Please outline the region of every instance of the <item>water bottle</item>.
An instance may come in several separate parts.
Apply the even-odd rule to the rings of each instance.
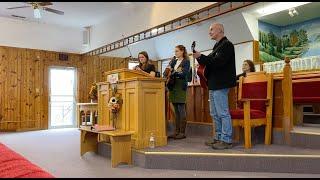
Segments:
[[[150,137],[149,144],[150,149],[151,148],[155,148],[155,138],[152,132]]]

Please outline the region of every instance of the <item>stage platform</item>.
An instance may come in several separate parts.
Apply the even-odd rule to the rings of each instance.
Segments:
[[[235,144],[232,149],[224,150],[215,150],[210,147],[204,145],[204,142],[210,137],[198,136],[191,136],[181,140],[169,140],[167,146],[151,149],[147,148],[142,150],[132,150],[133,154],[133,165],[149,169],[169,169],[213,171],[233,171],[256,172],[292,173],[320,173],[320,149],[312,149],[304,148],[273,144],[274,145],[265,145],[257,141],[258,144],[253,144],[253,149],[244,149],[243,144]],[[98,146],[98,153],[106,157],[110,157],[110,145],[102,142]]]

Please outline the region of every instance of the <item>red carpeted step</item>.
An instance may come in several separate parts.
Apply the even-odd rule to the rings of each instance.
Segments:
[[[54,178],[54,176],[43,170],[39,167],[33,164],[29,161],[19,154],[10,149],[4,145],[0,143],[0,178]]]

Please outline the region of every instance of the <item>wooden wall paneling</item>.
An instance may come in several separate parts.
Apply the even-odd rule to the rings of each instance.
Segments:
[[[8,63],[7,66],[7,75],[9,75],[7,81],[7,87],[6,102],[6,107],[5,111],[8,120],[7,127],[8,129],[12,129],[13,127],[12,128],[13,119],[11,111],[11,98],[10,94],[12,83],[11,84],[13,77],[11,76],[12,72],[12,67],[13,67],[12,63]],[[10,59],[15,58],[15,55],[17,54],[10,54],[9,60]]]
[[[45,51],[40,51],[40,60],[43,64],[43,69],[41,69],[42,83],[41,89],[42,93],[41,102],[41,110],[42,118],[41,129],[47,129],[48,127],[48,106],[48,74],[49,76],[48,68],[47,53],[46,55]]]
[[[11,70],[12,64],[10,63],[8,63],[6,69],[7,67],[7,71],[6,73],[8,78],[7,79],[6,87],[7,91],[6,96],[6,100],[5,98],[6,104],[5,113],[8,121],[7,126],[8,129],[12,129],[12,125],[11,125],[13,121],[12,117],[11,116],[10,109],[11,109],[10,105],[11,101],[10,97],[11,83],[12,79],[11,74]],[[9,59],[10,59],[14,58],[15,54],[10,53]]]
[[[45,100],[44,97],[44,79],[45,79],[44,75],[45,63],[43,59],[43,52],[40,50],[38,50],[36,54],[37,54],[37,57],[36,57],[39,61],[39,67],[40,65],[38,72],[37,72],[39,77],[39,81],[40,81],[37,86],[39,86],[39,94],[38,92],[39,97],[38,102],[40,105],[39,109],[40,117],[39,129],[45,129],[45,126],[47,118],[47,114],[45,114],[44,107],[43,105]]]
[[[20,89],[21,82],[20,84],[21,78],[21,69],[22,55],[21,51],[18,51],[16,58],[12,60],[13,68],[12,73],[11,75],[14,81],[13,80],[12,89],[13,87],[11,95],[13,105],[12,107],[13,119],[11,120],[15,121],[14,125],[15,127],[13,128],[17,129],[20,128],[20,120],[21,122],[20,109]]]
[[[3,81],[2,85],[3,85],[2,98],[3,101],[2,106],[2,114],[3,118],[2,123],[2,127],[7,130],[8,130],[8,121],[10,121],[10,119],[8,117],[8,110],[7,112],[8,104],[8,95],[7,97],[8,91],[8,87],[7,87],[9,82],[10,76],[8,76],[8,68],[9,60],[8,62],[9,57],[9,53],[7,48],[5,48],[4,51],[5,55],[3,57],[3,77]]]
[[[30,78],[28,83],[29,87],[29,115],[31,120],[28,128],[37,128],[38,126],[38,121],[36,118],[37,111],[35,108],[35,85],[36,81],[35,68],[36,64],[35,59],[36,59],[35,55],[35,51],[29,51],[30,59],[30,68],[29,70]]]
[[[21,101],[21,105],[20,103],[21,109],[21,114],[20,129],[26,128],[25,127],[25,121],[29,120],[28,119],[27,114],[27,110],[26,106],[27,102],[27,81],[27,60],[26,51],[23,51],[22,49],[22,68],[21,66],[22,71],[21,88],[21,97],[20,95]]]
[[[40,69],[41,67],[40,63],[40,59],[39,52],[35,50],[33,59],[34,63],[34,73],[35,79],[34,86],[35,84],[34,91],[34,103],[35,113],[36,127],[34,128],[40,129],[41,125],[41,109],[40,111],[41,103],[41,98],[40,94],[41,80]]]
[[[4,76],[4,64],[5,62],[4,57],[5,55],[4,50],[1,46],[0,48],[0,129],[4,129],[3,124],[4,126],[4,121],[3,108],[4,110],[3,105],[4,101],[3,96],[4,92],[4,88],[3,86],[5,77]]]
[[[87,85],[85,88],[85,94],[88,94],[89,90],[90,92],[90,87],[92,82],[91,79],[90,72],[92,72],[92,64],[94,57],[93,55],[92,59],[87,59],[87,65],[86,67],[87,71],[86,69],[87,75],[86,73],[87,79],[86,77]],[[87,99],[86,97],[88,103],[89,99],[87,96]]]
[[[87,63],[88,57],[86,56],[82,59],[81,68],[80,66],[81,70],[81,90],[80,90],[82,98],[81,96],[81,102],[84,103],[82,102],[87,102],[87,97],[85,93],[86,91],[85,87],[87,87],[87,80],[86,78],[87,70],[86,66],[87,68]]]
[[[95,82],[101,82],[102,80],[102,76],[100,76],[102,71],[103,70],[101,65],[102,65],[101,61],[103,60],[100,58],[98,58],[95,63],[96,63],[94,67],[95,67],[96,70],[95,75]]]
[[[94,81],[98,82],[105,81],[107,77],[103,76],[103,72],[115,69],[128,67],[128,59],[109,57],[87,56],[83,56],[75,54],[69,54],[69,61],[59,61],[58,54],[57,52],[19,48],[8,47],[0,46],[0,116],[1,114],[0,127],[1,130],[20,130],[18,131],[37,129],[47,129],[49,124],[49,83],[49,67],[56,66],[77,67],[77,102],[89,102],[88,94],[91,85]]]
[[[13,77],[11,75],[12,68],[11,70],[12,65],[13,64],[9,63],[7,65],[7,72],[8,78],[6,86],[7,90],[6,101],[6,107],[5,111],[8,120],[7,127],[9,129],[13,128],[12,127],[11,123],[12,125],[13,118],[11,116],[11,105],[10,107],[11,99],[10,94],[11,86],[11,82]],[[9,59],[11,59],[15,58],[15,54],[10,53]]]
[[[101,76],[101,80],[104,81],[105,80],[104,75],[104,73],[108,67],[108,60],[106,59],[101,59],[102,65],[103,68],[102,68],[100,76]]]
[[[25,50],[26,54],[26,73],[24,77],[25,77],[25,92],[22,96],[26,96],[26,103],[24,104],[26,111],[26,115],[25,119],[22,119],[22,122],[24,122],[24,124],[23,128],[27,128],[25,129],[31,128],[32,121],[34,120],[33,117],[33,112],[34,114],[32,107],[33,107],[32,96],[32,84],[31,86],[33,76],[32,75],[32,51],[29,51]]]
[[[78,91],[77,95],[76,100],[77,98],[77,102],[81,102],[81,92],[80,94],[81,88],[81,83],[82,85],[81,77],[82,79],[81,68],[82,59],[81,57],[77,63],[77,76],[76,74],[77,78],[77,85],[76,89],[77,87],[77,93]]]

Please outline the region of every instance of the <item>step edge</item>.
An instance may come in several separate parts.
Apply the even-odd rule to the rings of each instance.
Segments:
[[[239,153],[207,153],[189,152],[176,152],[172,151],[164,152],[147,152],[139,150],[132,150],[137,153],[141,153],[147,155],[178,155],[182,156],[186,155],[201,156],[224,156],[243,157],[282,157],[286,157],[305,158],[320,158],[320,154],[316,155],[297,154],[263,154],[261,153],[257,154]]]

